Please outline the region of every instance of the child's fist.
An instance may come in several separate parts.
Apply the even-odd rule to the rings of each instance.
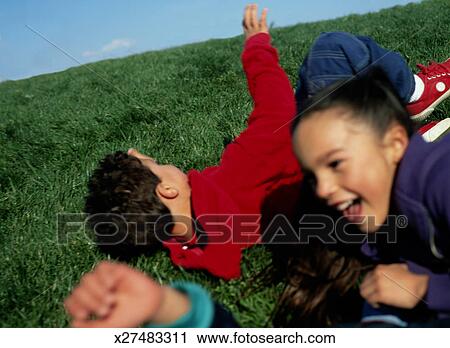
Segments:
[[[246,40],[255,35],[259,33],[268,33],[269,31],[266,20],[268,8],[264,8],[261,15],[261,17],[258,21],[258,8],[256,4],[250,4],[246,6],[244,14],[243,23],[244,32]]]
[[[73,319],[71,323],[72,327],[136,327],[151,320],[157,313],[162,301],[163,289],[160,285],[144,274],[125,265],[108,262],[101,262],[94,270],[83,277],[78,285],[65,301],[66,310]]]
[[[374,307],[378,307],[378,304],[383,304],[401,308],[405,308],[409,309],[413,308],[422,300],[426,293],[428,286],[428,276],[416,274],[409,271],[406,264],[390,264],[388,265],[378,265],[373,271],[368,273],[364,279],[360,287],[360,293],[363,298]]]

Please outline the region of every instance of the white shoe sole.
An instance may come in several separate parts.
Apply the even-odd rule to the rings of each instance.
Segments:
[[[412,121],[422,121],[426,119],[434,110],[437,105],[447,98],[450,97],[450,89],[446,92],[433,103],[426,109],[421,112],[421,113],[411,116]]]
[[[450,118],[445,118],[447,119],[442,120],[422,135],[425,141],[429,142],[433,142],[437,140],[443,136],[448,133],[450,133]]]

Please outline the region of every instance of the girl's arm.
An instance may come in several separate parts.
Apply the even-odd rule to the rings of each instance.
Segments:
[[[434,310],[440,312],[450,312],[450,274],[446,273],[441,274],[437,274],[432,272],[426,268],[412,262],[408,262],[408,267],[410,271],[416,274],[422,274],[428,276],[427,290],[423,298],[423,302],[426,304],[429,309]]]
[[[432,249],[437,256],[443,256],[443,262],[450,269],[450,149],[450,135],[435,144],[432,160],[433,165],[429,165],[428,174],[423,182],[426,182],[425,197],[426,208],[433,221],[434,233],[434,237],[432,240]],[[428,289],[424,299],[430,309],[441,311],[450,311],[450,272],[436,274],[425,268],[413,263],[408,263],[409,268],[414,272],[419,273],[428,274],[429,278]]]

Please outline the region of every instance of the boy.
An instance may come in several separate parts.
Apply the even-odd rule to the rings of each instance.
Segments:
[[[248,83],[249,90],[254,102],[254,109],[249,118],[247,128],[224,151],[219,165],[207,168],[202,171],[192,170],[185,174],[173,165],[160,165],[153,159],[134,150],[107,156],[93,175],[89,183],[89,194],[86,201],[86,212],[91,214],[90,222],[95,231],[98,245],[105,251],[117,256],[127,256],[136,251],[148,250],[161,242],[169,249],[172,261],[179,266],[206,270],[216,276],[227,279],[240,277],[241,249],[258,242],[260,229],[277,213],[289,217],[294,215],[302,174],[291,147],[288,123],[292,120],[296,110],[292,88],[286,75],[279,65],[276,50],[271,46],[266,20],[267,10],[264,9],[258,21],[256,5],[248,5],[245,11],[243,25],[246,40],[242,60]],[[114,224],[104,224],[105,218]]]

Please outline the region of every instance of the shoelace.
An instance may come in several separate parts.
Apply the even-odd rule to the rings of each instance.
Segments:
[[[447,61],[444,63],[438,63],[434,61],[429,61],[430,65],[429,66],[425,66],[421,64],[417,64],[417,67],[422,71],[420,72],[424,75],[429,79],[439,77],[443,75],[450,75],[450,61]],[[444,64],[448,62],[448,65]]]

